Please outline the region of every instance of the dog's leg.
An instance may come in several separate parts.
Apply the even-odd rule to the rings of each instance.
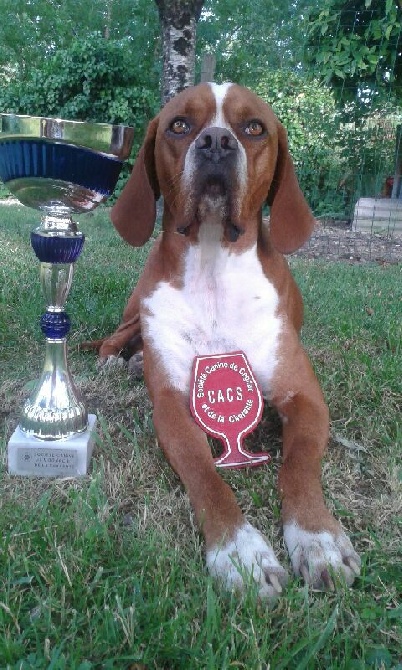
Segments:
[[[295,362],[297,373],[297,387],[294,375],[286,380],[286,374],[276,381],[273,402],[282,417],[283,425],[283,463],[279,477],[279,487],[282,498],[282,510],[285,539],[295,573],[317,588],[332,589],[334,585],[331,575],[336,572],[343,576],[349,585],[359,573],[360,560],[347,536],[325,505],[321,483],[321,460],[328,441],[329,425],[328,410],[309,361],[303,350],[299,350]]]
[[[142,377],[143,371],[142,349],[143,345],[141,331],[140,306],[140,292],[138,283],[131,295],[123,313],[123,317],[122,322],[113,334],[99,342],[100,346],[98,348],[100,365],[119,365],[124,364],[125,359],[129,361],[128,366],[129,370],[134,376],[138,378]]]
[[[101,341],[101,345],[99,348],[99,357],[102,362],[106,362],[110,359],[119,357],[122,351],[132,343],[132,349],[134,350],[142,348],[140,316],[138,312],[132,319],[122,322],[113,334]]]
[[[190,414],[187,397],[177,391],[160,388],[154,398],[154,423],[160,444],[168,460],[181,479],[189,496],[199,524],[205,536],[207,551],[207,564],[211,574],[218,578],[230,589],[245,590],[248,579],[256,582],[260,598],[272,598],[278,595],[287,579],[287,574],[278,562],[270,545],[260,533],[244,519],[232,491],[217,472],[206,436],[193,420]]]

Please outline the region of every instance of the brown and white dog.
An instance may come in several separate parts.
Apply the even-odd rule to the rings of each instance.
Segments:
[[[101,358],[117,355],[128,342],[143,342],[144,376],[153,405],[154,423],[160,446],[185,487],[206,540],[208,570],[231,588],[245,588],[246,574],[257,583],[260,597],[271,598],[279,593],[288,577],[267,540],[244,518],[233,493],[216,470],[207,437],[190,416],[189,385],[194,356],[244,351],[267,401],[278,410],[283,423],[283,463],[279,475],[284,537],[295,573],[317,588],[332,588],[332,573],[340,573],[350,585],[359,571],[360,561],[347,536],[325,505],[320,480],[320,464],[328,439],[329,414],[320,388],[299,338],[303,308],[301,296],[282,254],[294,251],[308,239],[314,225],[313,217],[297,183],[284,129],[269,106],[249,90],[234,84],[203,84],[184,91],[170,101],[150,124],[130,178],[112,211],[112,221],[123,238],[134,247],[144,244],[152,233],[155,220],[155,200],[164,195],[163,231],[154,244],[142,274],[126,308],[121,326],[100,348]],[[271,206],[270,229],[262,220],[262,207],[266,201]]]

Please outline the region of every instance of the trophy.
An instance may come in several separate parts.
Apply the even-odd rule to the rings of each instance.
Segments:
[[[67,363],[67,337],[70,327],[70,319],[64,308],[71,285],[74,265],[82,250],[85,239],[71,215],[91,211],[113,193],[124,161],[130,155],[133,139],[133,129],[125,126],[82,122],[0,113],[0,177],[13,195],[23,204],[41,211],[41,223],[31,234],[31,244],[40,264],[40,280],[47,307],[39,322],[46,341],[44,366],[42,374],[35,389],[24,405],[20,421],[8,444],[8,467],[11,474],[49,476],[79,476],[87,473],[93,447],[96,416],[88,413],[81,395],[74,383]]]

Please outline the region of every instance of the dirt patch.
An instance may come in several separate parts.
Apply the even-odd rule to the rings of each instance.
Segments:
[[[372,231],[354,231],[345,223],[335,224],[331,222],[318,222],[316,227],[310,239],[301,249],[294,253],[292,257],[300,257],[333,261],[343,260],[352,263],[374,262],[382,264],[394,264],[402,261],[402,236]]]

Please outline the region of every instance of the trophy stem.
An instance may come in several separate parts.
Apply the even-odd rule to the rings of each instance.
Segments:
[[[40,226],[31,233],[31,243],[35,253],[40,261],[40,281],[47,308],[41,319],[41,329],[46,338],[46,348],[44,368],[37,387],[25,404],[20,424],[21,429],[28,435],[47,440],[64,439],[87,429],[88,419],[87,412],[80,394],[73,383],[68,367],[66,338],[70,328],[70,320],[64,308],[72,282],[74,262],[78,259],[83,247],[85,237],[78,229],[77,225],[64,211],[44,216]]]

